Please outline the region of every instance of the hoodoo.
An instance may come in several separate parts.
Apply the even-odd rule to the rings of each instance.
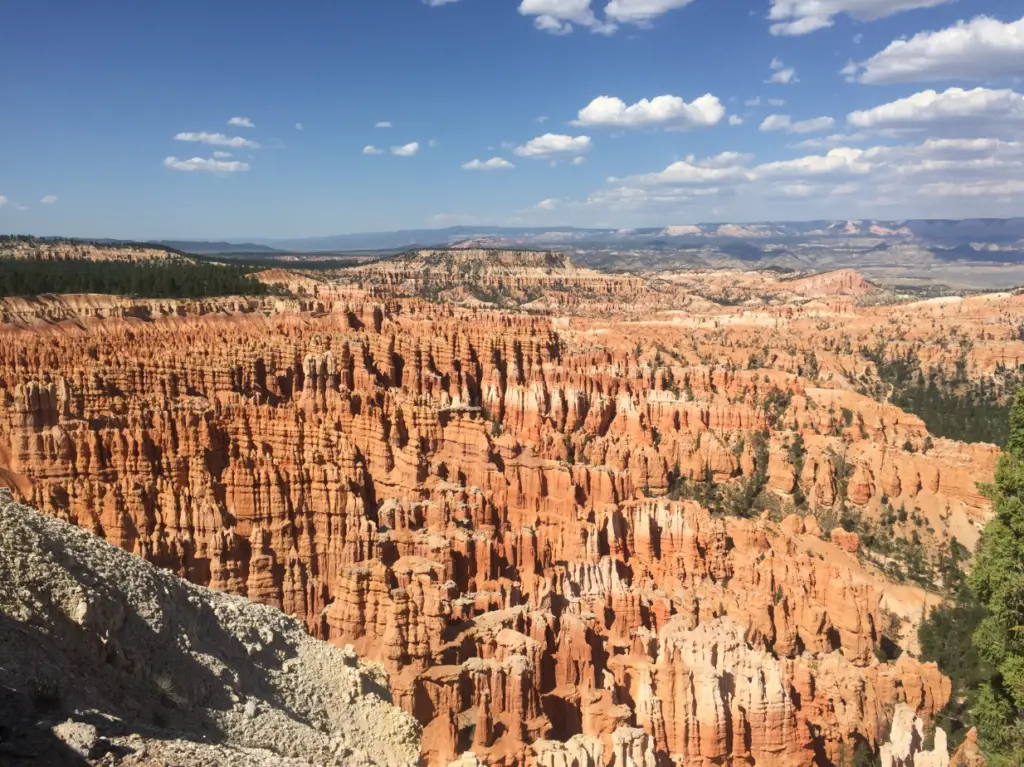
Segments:
[[[20,499],[198,585],[245,597],[296,617],[312,636],[381,665],[395,703],[421,726],[423,763],[519,766],[741,762],[762,765],[842,764],[853,751],[879,753],[900,710],[930,723],[951,699],[951,684],[935,664],[919,659],[914,626],[939,599],[942,566],[955,545],[972,546],[991,508],[974,483],[993,478],[998,447],[954,441],[956,423],[905,411],[884,397],[891,358],[929,365],[938,387],[965,368],[979,381],[1006,381],[1004,358],[1024,351],[1018,335],[1020,296],[970,298],[954,303],[857,304],[858,282],[846,274],[789,282],[751,273],[731,285],[714,272],[645,279],[578,270],[560,255],[460,250],[424,252],[340,272],[297,274],[305,287],[298,296],[150,304],[148,310],[78,313],[81,302],[64,300],[56,317],[45,300],[21,307],[0,333],[0,476]],[[346,660],[280,618],[273,619],[302,652]],[[457,306],[434,294],[468,286],[481,293],[477,307]],[[524,312],[514,307],[569,295],[566,313]],[[936,344],[955,327],[976,342],[964,352]],[[50,536],[69,530],[10,510]],[[111,307],[140,306],[140,299],[111,299]],[[720,300],[739,291],[751,298],[744,304]]]

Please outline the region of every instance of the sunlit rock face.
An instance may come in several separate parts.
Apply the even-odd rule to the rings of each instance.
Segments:
[[[970,546],[989,510],[974,482],[991,480],[998,449],[931,438],[921,419],[858,393],[849,377],[861,374],[841,337],[866,345],[893,316],[891,307],[860,308],[849,298],[869,290],[854,272],[781,286],[772,275],[743,277],[756,306],[714,304],[703,297],[721,289],[720,274],[651,281],[575,270],[564,261],[519,265],[511,255],[474,272],[484,286],[542,292],[529,300],[576,307],[573,315],[517,312],[381,296],[381,284],[408,282],[408,263],[348,276],[345,284],[308,276],[304,298],[160,303],[139,317],[114,298],[95,311],[96,300],[64,299],[60,307],[8,303],[0,335],[0,480],[24,500],[199,584],[244,595],[302,618],[312,634],[386,665],[396,702],[422,723],[427,764],[551,765],[836,764],[857,742],[880,747],[901,704],[926,721],[946,704],[949,681],[908,652],[892,663],[876,658],[888,612],[919,620],[925,596],[915,585],[894,586],[866,559],[859,535],[836,526],[839,507],[867,520],[898,506],[921,520],[921,546],[930,551],[949,535]],[[1024,349],[1011,330],[1024,314],[1019,298],[957,309],[960,327],[984,324],[992,337],[971,350],[972,375]],[[929,337],[954,321],[931,303],[901,308],[902,345],[933,355]],[[430,257],[458,275],[488,254]],[[720,501],[678,492],[683,487],[719,487]],[[751,505],[735,500],[754,481],[762,491]],[[572,273],[580,284],[552,285]]]

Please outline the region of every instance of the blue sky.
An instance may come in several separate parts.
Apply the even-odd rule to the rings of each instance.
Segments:
[[[1018,0],[731,0],[432,0],[319,1],[185,0],[174,2],[37,0],[0,4],[5,39],[0,84],[5,106],[0,125],[0,231],[97,237],[268,238],[469,224],[633,227],[766,219],[944,217],[1024,214],[1024,10]]]

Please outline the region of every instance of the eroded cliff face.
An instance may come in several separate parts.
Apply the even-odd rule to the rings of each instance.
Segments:
[[[560,765],[753,763],[771,765],[834,764],[857,743],[880,746],[899,703],[927,720],[946,703],[950,687],[935,667],[904,654],[896,663],[876,660],[888,612],[920,613],[925,596],[907,586],[899,594],[861,554],[857,536],[834,525],[839,505],[869,517],[896,500],[938,532],[968,543],[989,510],[973,484],[991,477],[998,450],[930,439],[920,419],[850,391],[840,352],[823,354],[814,377],[782,352],[747,370],[726,361],[747,358],[775,338],[802,342],[822,333],[823,308],[748,313],[692,310],[635,323],[476,311],[416,300],[359,300],[351,285],[300,304],[259,311],[172,312],[154,320],[114,315],[39,326],[24,321],[0,334],[0,480],[29,502],[195,582],[280,608],[302,619],[313,634],[387,665],[396,702],[422,723],[428,764]],[[687,481],[742,491],[759,481],[773,508],[748,508],[750,519],[714,513],[677,492]]]
[[[176,251],[158,247],[123,244],[108,246],[78,241],[67,241],[38,239],[14,239],[0,244],[0,258],[7,259],[46,261],[87,261],[148,263],[169,261],[174,262],[183,262],[189,260],[187,256]]]

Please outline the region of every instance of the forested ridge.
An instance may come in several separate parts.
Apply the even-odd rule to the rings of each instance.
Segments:
[[[275,291],[249,276],[255,271],[254,267],[178,261],[140,263],[124,262],[0,260],[0,297],[24,297],[45,294],[90,293],[119,295],[142,298],[200,298],[233,295],[266,295]]]

